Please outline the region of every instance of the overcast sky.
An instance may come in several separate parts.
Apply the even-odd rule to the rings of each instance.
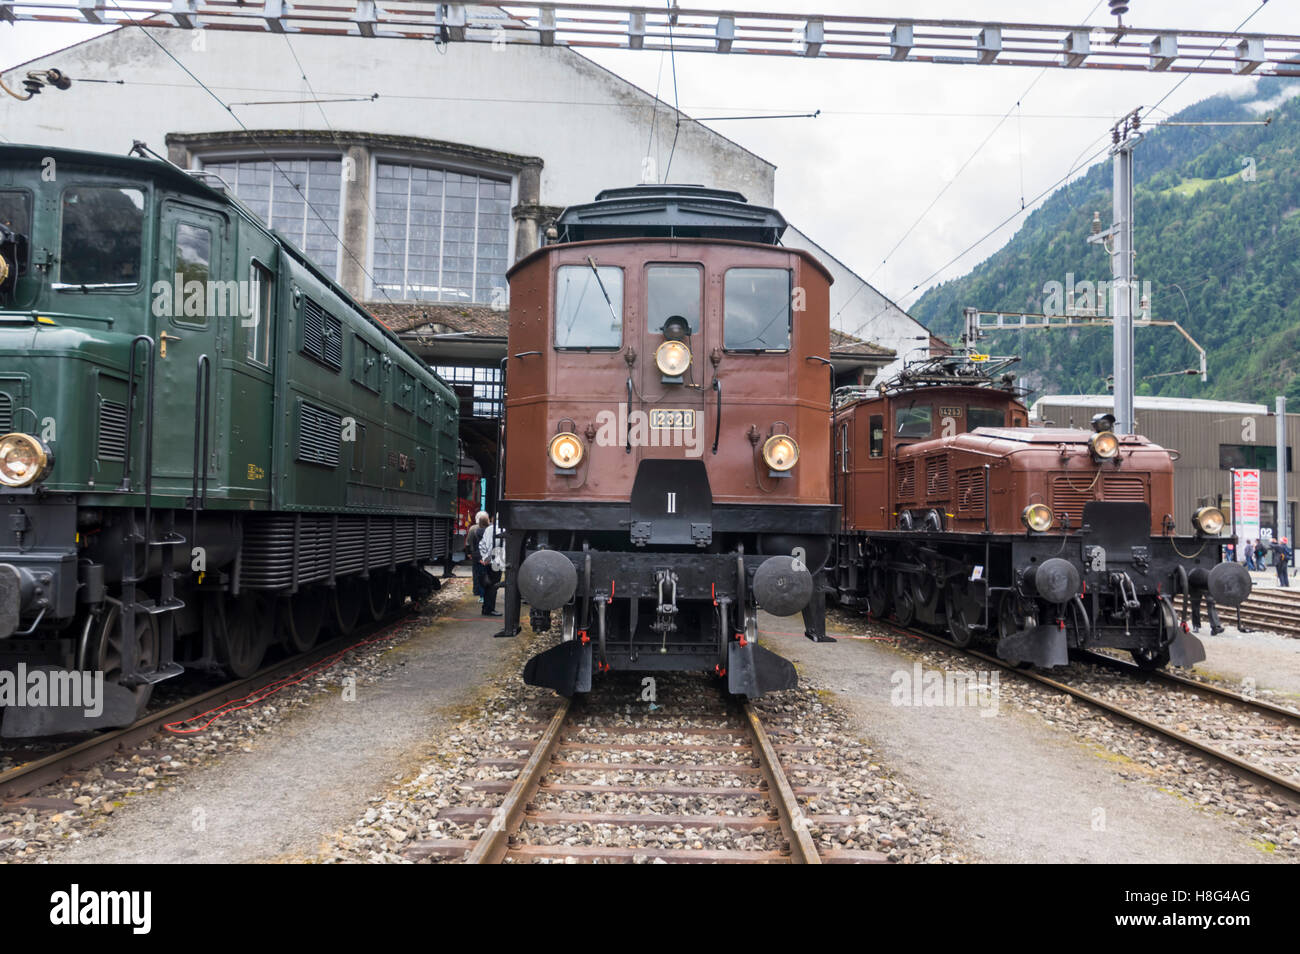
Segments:
[[[905,307],[911,304],[928,283],[963,274],[1006,242],[1023,220],[1022,215],[932,279],[932,274],[995,225],[1062,177],[1081,158],[1100,148],[1113,120],[1139,105],[1152,105],[1168,92],[1181,75],[891,63],[683,54],[676,57],[677,96],[683,110],[695,116],[822,112],[818,119],[772,119],[713,123],[714,128],[777,165],[777,205],[787,218]],[[856,0],[745,0],[742,9],[1005,21],[1114,24],[1104,0]],[[1130,0],[1129,24],[1186,29],[1231,30],[1261,5],[1255,0]],[[0,24],[0,63],[6,67],[94,34],[83,27]],[[674,97],[671,60],[658,52],[583,51],[597,61],[671,103]],[[1252,79],[1192,76],[1163,105],[1171,112],[1216,92],[1249,90]],[[1300,0],[1272,0],[1249,22],[1248,31],[1300,33]],[[954,176],[1008,110],[1020,106],[954,181]],[[952,185],[895,252],[890,251],[950,181]],[[710,0],[685,5],[712,8]]]

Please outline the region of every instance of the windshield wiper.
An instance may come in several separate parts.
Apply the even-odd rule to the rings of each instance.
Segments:
[[[79,290],[83,292],[94,290],[125,289],[131,289],[137,287],[137,282],[115,283],[111,282],[95,283],[57,283],[51,283],[51,288],[58,291],[69,290]]]

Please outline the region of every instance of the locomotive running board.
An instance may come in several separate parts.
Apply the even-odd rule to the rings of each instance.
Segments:
[[[1069,661],[1066,634],[1058,625],[1040,624],[1030,629],[1022,630],[999,640],[996,649],[998,657],[1012,663],[1029,663],[1039,668],[1048,668],[1067,665]]]
[[[592,647],[573,638],[532,657],[526,663],[523,676],[525,684],[551,689],[565,697],[571,697],[576,693],[590,692],[592,685]]]
[[[729,694],[756,698],[768,692],[797,688],[798,676],[794,665],[785,658],[751,642],[742,647],[739,642],[734,641],[729,644],[727,677]]]

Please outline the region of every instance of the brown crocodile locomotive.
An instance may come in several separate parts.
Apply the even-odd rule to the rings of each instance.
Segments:
[[[821,572],[837,520],[829,481],[829,274],[810,254],[776,244],[786,224],[777,211],[750,205],[739,193],[676,185],[605,190],[592,202],[565,210],[550,241],[509,272],[511,301],[500,513],[507,530],[504,636],[518,633],[522,602],[529,604],[533,629],[548,630],[559,616],[560,643],[528,661],[525,680],[567,694],[589,690],[594,671],[714,671],[733,693],[754,696],[797,683],[790,663],[757,645],[757,610],[787,616],[802,612],[810,638],[825,638]]]
[[[1196,511],[1189,533],[1178,533],[1173,516],[1173,471],[1170,453],[1140,436],[1116,436],[1110,415],[1098,415],[1091,430],[1027,427],[1027,411],[1002,369],[1011,361],[963,352],[918,363],[889,385],[875,390],[843,389],[836,394],[833,467],[836,499],[843,507],[834,571],[836,595],[842,604],[868,607],[879,618],[891,613],[901,623],[943,627],[959,646],[988,638],[1004,659],[1044,666],[1064,665],[1070,649],[1109,647],[1128,650],[1144,669],[1173,663],[1184,667],[1204,658],[1204,650],[1178,612],[1177,596],[1199,625],[1200,600],[1206,599],[1212,631],[1221,629],[1214,604],[1237,605],[1251,592],[1250,577],[1239,564],[1220,562],[1224,515],[1212,506]]]

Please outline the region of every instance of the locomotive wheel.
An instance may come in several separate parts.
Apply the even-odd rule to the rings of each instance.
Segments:
[[[87,619],[86,637],[82,642],[77,666],[81,671],[102,671],[105,683],[119,683],[123,675],[124,634],[122,628],[122,603],[116,599],[108,598],[106,611],[98,618],[92,616]],[[136,671],[146,671],[156,668],[159,652],[159,637],[156,619],[148,612],[136,612],[135,627],[137,640]],[[142,710],[151,696],[152,684],[142,684],[133,688],[138,709]]]
[[[1138,649],[1130,651],[1133,661],[1144,671],[1154,671],[1167,665],[1170,659],[1168,645],[1176,635],[1177,621],[1172,610],[1162,602],[1156,605],[1159,623],[1159,636],[1164,648],[1156,649]]]
[[[271,639],[274,614],[263,598],[246,596],[237,599],[227,597],[224,602],[214,643],[220,664],[235,678],[244,678],[253,674],[261,665]]]
[[[867,587],[868,605],[871,615],[878,619],[883,619],[888,615],[891,603],[890,580],[884,568],[877,566],[872,566],[868,572]]]
[[[997,619],[997,630],[1000,638],[1006,638],[1021,630],[1037,624],[1035,618],[1022,607],[1020,599],[1014,594],[1008,592],[1003,594],[999,604]],[[1033,668],[1033,664],[1028,662],[1016,663],[1017,668],[1027,669]]]
[[[909,627],[916,617],[916,603],[913,595],[915,586],[915,582],[910,574],[901,574],[894,575],[893,610],[894,616],[900,625]]]
[[[370,619],[377,621],[384,619],[389,610],[393,588],[391,579],[386,571],[373,571],[366,583],[366,606]]]
[[[341,635],[348,635],[356,628],[361,616],[366,597],[360,578],[354,576],[339,580],[330,595],[329,602],[331,626]]]
[[[324,594],[317,588],[310,588],[280,601],[280,624],[283,630],[287,647],[294,653],[304,653],[311,649],[316,643],[326,616],[327,602],[322,598]]]
[[[946,616],[949,635],[954,644],[963,648],[968,647],[973,642],[975,633],[973,626],[978,625],[982,612],[982,605],[975,587],[963,581],[956,581],[949,584],[945,591]]]

